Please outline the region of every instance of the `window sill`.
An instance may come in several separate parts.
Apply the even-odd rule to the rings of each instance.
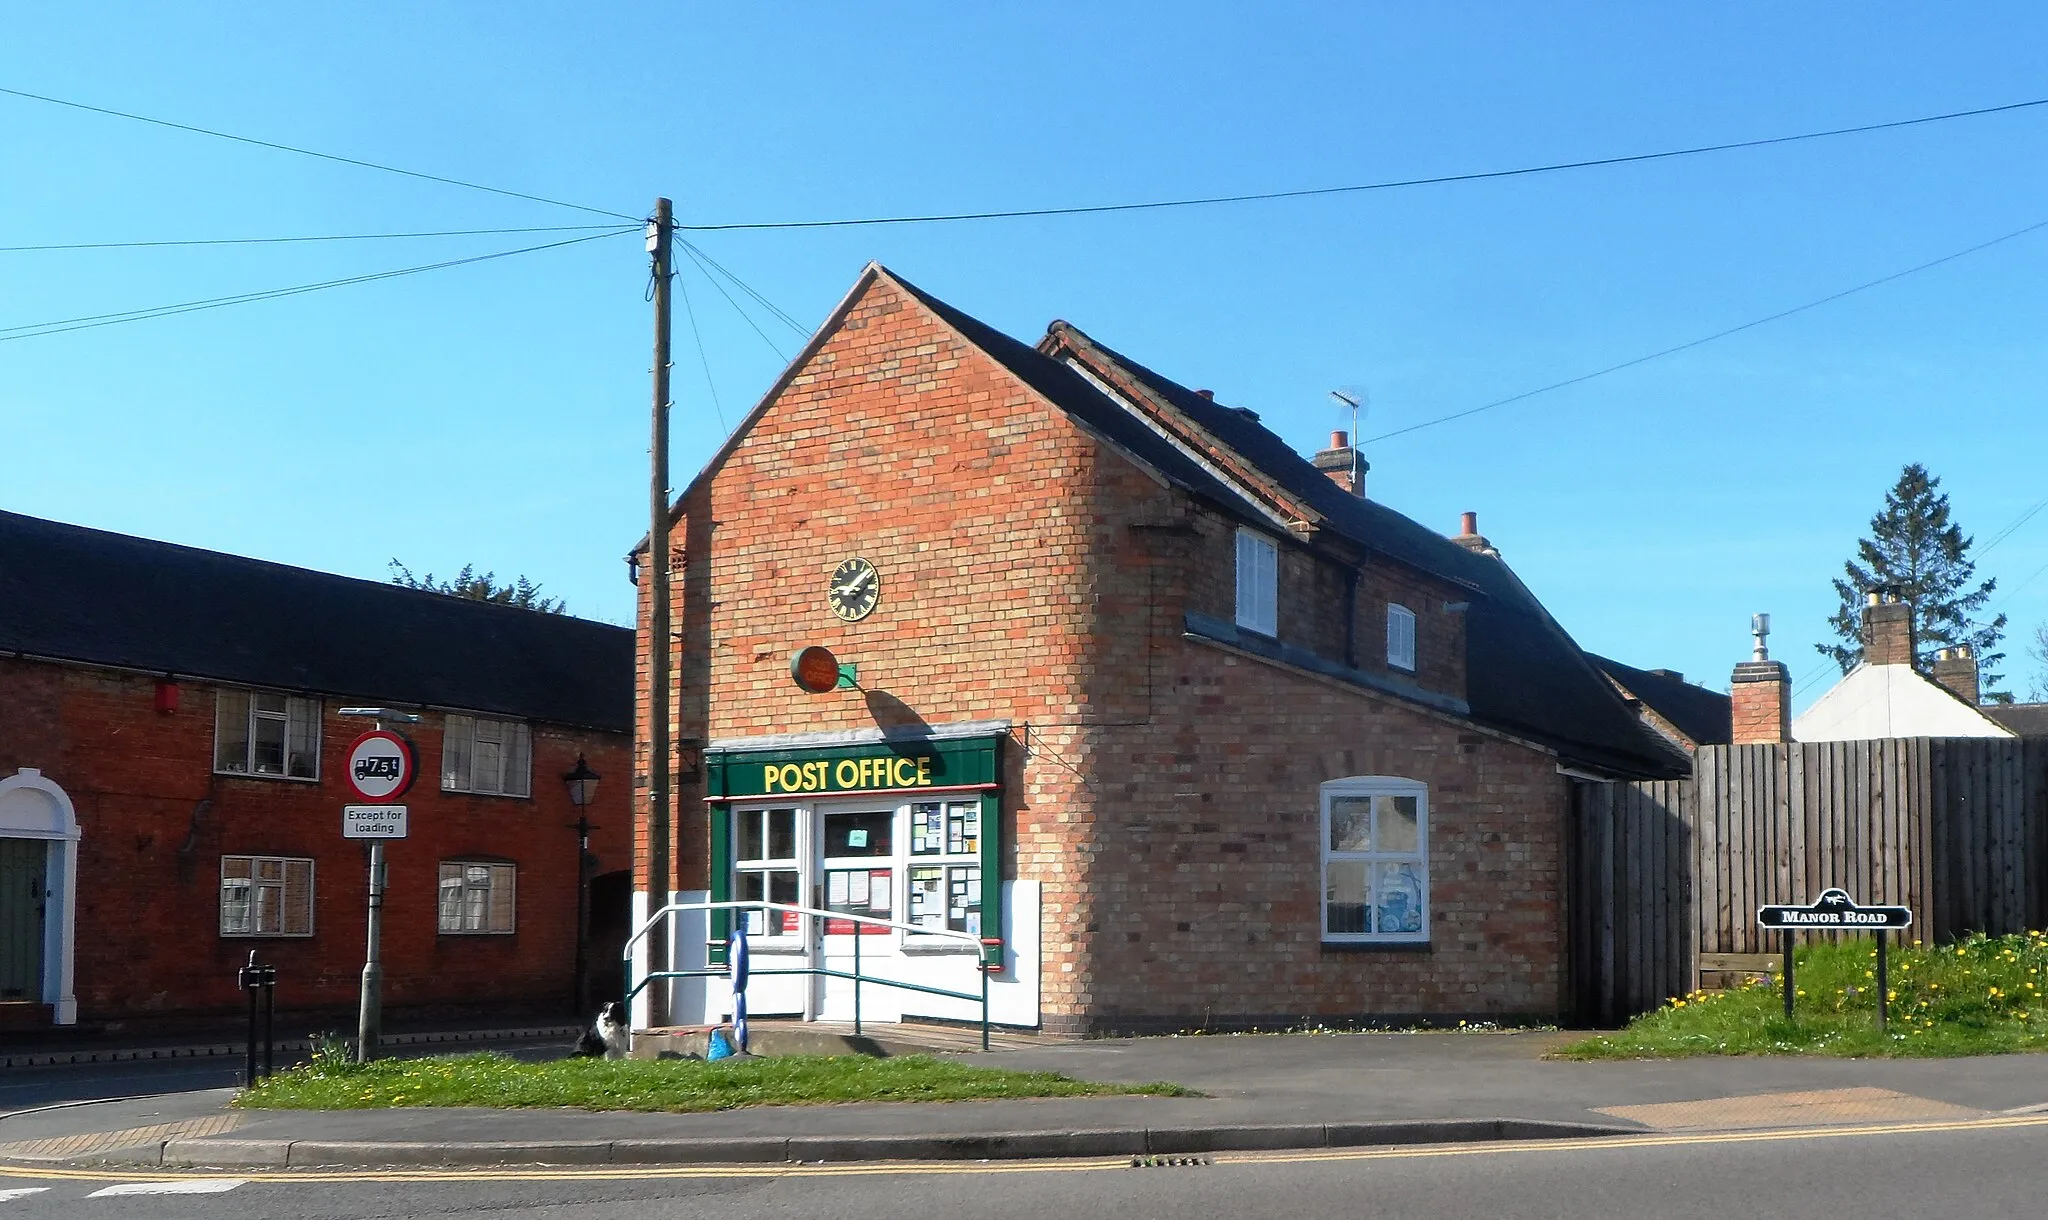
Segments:
[[[508,938],[516,935],[516,930],[498,931],[437,929],[437,935],[441,937],[456,938],[486,938],[491,937]]]
[[[979,954],[980,946],[961,941],[935,938],[926,938],[911,934],[901,944],[902,952],[907,955],[921,956],[926,955],[954,955],[965,956]]]
[[[319,776],[305,777],[247,771],[215,769],[212,773],[218,777],[267,781],[280,781],[293,783],[318,785],[321,781]]]
[[[1429,953],[1434,951],[1431,941],[1326,941],[1321,942],[1321,950],[1326,953]]]
[[[223,939],[248,940],[277,939],[310,939],[315,935],[311,932],[300,933],[266,932],[222,932],[218,935]]]
[[[472,796],[529,801],[533,799],[530,794],[520,794],[451,788],[445,786],[440,790],[446,795]]]

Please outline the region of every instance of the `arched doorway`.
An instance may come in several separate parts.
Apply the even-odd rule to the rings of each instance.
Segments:
[[[77,846],[80,835],[72,803],[60,787],[35,769],[22,767],[15,775],[0,779],[0,1000],[48,1005],[54,1025],[73,1025],[77,1019],[74,976]]]

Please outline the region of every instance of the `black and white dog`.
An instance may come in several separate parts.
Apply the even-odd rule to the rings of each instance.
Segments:
[[[619,1002],[609,1001],[600,1007],[591,1027],[585,1030],[579,1038],[574,1052],[576,1056],[621,1059],[626,1057],[629,1047],[629,1036],[625,1010]]]

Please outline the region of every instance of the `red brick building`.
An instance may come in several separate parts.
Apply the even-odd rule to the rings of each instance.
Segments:
[[[342,839],[343,757],[370,721],[339,716],[345,705],[408,709],[421,775],[406,796],[410,837],[388,844],[384,999],[388,1012],[568,1011],[577,968],[578,814],[561,779],[581,755],[598,774],[586,883],[600,896],[591,984],[612,995],[627,889],[631,633],[612,627],[0,513],[0,1028],[170,1020],[238,1011],[237,969],[254,949],[279,970],[278,1005],[297,1010],[353,1008],[362,970],[367,883],[364,844]]]
[[[937,932],[1000,938],[1003,968],[990,987],[997,1022],[1072,1031],[1238,1026],[1292,1020],[1557,1017],[1566,1009],[1570,779],[1683,775],[1686,758],[1646,725],[1471,526],[1448,539],[1371,500],[1344,437],[1314,457],[1299,456],[1250,412],[1186,388],[1055,322],[1036,347],[1013,340],[873,266],[678,502],[671,540],[677,661],[673,888],[683,900],[777,899],[916,926],[857,938],[821,919],[752,920],[752,1012],[844,1018],[851,1000],[843,980],[762,970],[843,969],[857,940],[868,972],[955,990],[975,987],[971,951]],[[867,986],[866,1018],[978,1016],[976,1004]],[[856,672],[840,689],[809,695],[791,680],[791,654],[815,644]],[[679,986],[673,1020],[717,1019],[728,995],[716,980]],[[699,968],[725,928],[718,920],[679,926],[676,966]]]

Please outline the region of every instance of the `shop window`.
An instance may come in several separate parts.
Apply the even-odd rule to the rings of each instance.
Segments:
[[[910,856],[907,921],[924,929],[981,935],[982,875],[980,864],[981,802],[977,799],[939,802],[917,802],[910,805]]]
[[[1429,935],[1427,855],[1428,787],[1415,781],[1389,777],[1357,777],[1325,782],[1321,795],[1323,940],[1327,942],[1426,942]]]
[[[1236,538],[1236,625],[1270,636],[1277,636],[1277,549],[1272,541],[1249,529],[1239,529]]]
[[[802,906],[798,852],[798,811],[793,807],[741,810],[734,815],[736,901],[766,901]],[[803,917],[795,912],[765,912],[757,910],[745,913],[748,936],[763,939],[765,948],[780,940],[800,945]]]
[[[242,855],[222,856],[219,929],[222,936],[259,936],[310,937],[313,932],[314,861],[310,859]]]
[[[1389,603],[1387,610],[1387,662],[1389,666],[1413,672],[1416,668],[1415,615],[1411,610],[1398,604]]]
[[[444,861],[439,864],[438,931],[443,934],[460,935],[511,934],[515,929],[516,867],[511,863],[480,861]]]
[[[530,796],[531,748],[530,728],[523,723],[459,715],[446,716],[443,747],[442,786],[445,791],[524,797]]]
[[[216,694],[215,772],[310,780],[318,780],[321,703],[317,700],[260,691],[222,689]]]

